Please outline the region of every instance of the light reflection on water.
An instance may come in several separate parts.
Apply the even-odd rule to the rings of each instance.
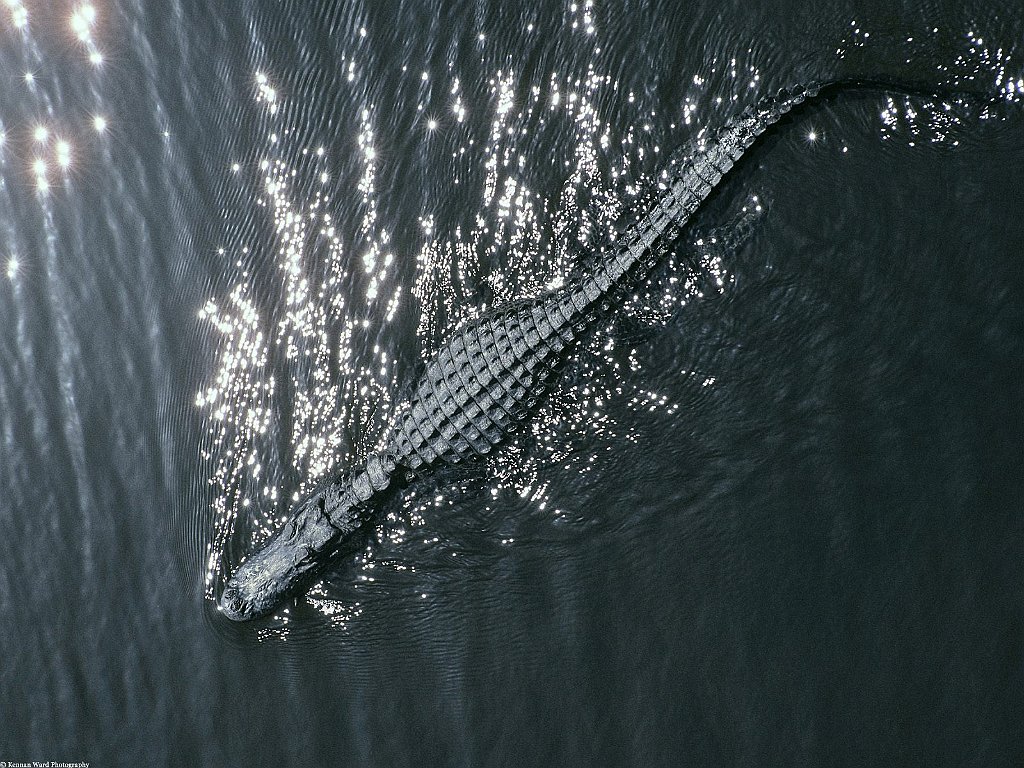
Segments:
[[[267,628],[226,622],[201,595],[287,515],[294,495],[376,443],[420,360],[460,321],[509,298],[545,289],[610,238],[675,148],[777,87],[884,60],[875,70],[983,84],[1019,104],[1024,87],[1020,9],[1012,3],[856,3],[728,3],[264,2],[233,4],[94,0],[98,65],[73,25],[79,0],[0,3],[0,596],[4,666],[0,752],[119,764],[436,764],[498,762],[577,765],[717,763],[755,754],[772,764],[836,762],[843,754],[918,755],[921,765],[999,764],[1020,751],[1018,699],[1005,661],[1018,653],[1021,555],[1019,375],[1022,347],[1020,113],[932,99],[864,93],[826,97],[772,132],[701,213],[674,257],[586,342],[536,423],[482,469],[419,484],[382,515],[379,531]],[[511,755],[502,734],[528,734]],[[959,724],[936,742],[935,722]]]
[[[379,158],[373,105],[361,109],[356,144],[360,174],[352,186],[359,205],[358,245],[343,242],[330,213],[336,203],[325,190],[334,173],[329,148],[300,145],[284,122],[272,125],[258,168],[230,167],[249,189],[249,204],[271,218],[275,235],[274,245],[261,247],[276,262],[275,301],[255,300],[251,276],[237,259],[237,283],[222,300],[212,299],[199,313],[221,336],[215,373],[195,401],[206,413],[209,437],[204,457],[213,462],[215,529],[206,557],[206,597],[213,600],[227,571],[282,523],[290,505],[327,476],[381,443],[407,375],[380,342],[365,346],[366,332],[380,340],[409,295],[416,302],[418,346],[426,356],[453,328],[492,307],[561,285],[580,258],[613,242],[629,208],[658,185],[657,171],[671,157],[650,134],[653,125],[700,126],[693,140],[699,145],[709,128],[761,95],[762,73],[756,65],[734,58],[711,64],[705,76],[695,75],[684,101],[663,115],[660,105],[624,127],[602,118],[599,105],[610,97],[636,102],[634,92],[620,93],[620,82],[590,64],[580,76],[553,72],[531,84],[507,68],[492,74],[487,101],[473,104],[456,75],[402,68],[409,78],[432,83],[445,78],[451,117],[442,118],[417,104],[427,147],[450,121],[461,125],[469,115],[488,114],[489,131],[477,141],[468,132],[450,152],[452,162],[472,164],[484,172],[473,225],[440,232],[433,213],[421,214],[419,252],[397,253],[380,211]],[[643,386],[643,363],[611,319],[576,354],[568,377],[521,434],[486,464],[479,493],[495,502],[514,494],[554,522],[577,514],[559,508],[540,470],[550,466],[582,478],[594,470],[596,457],[573,449],[582,439],[635,440],[631,427],[616,420],[606,406],[614,400],[632,409],[676,415],[682,406],[669,395]],[[729,226],[705,236],[696,233],[670,259],[664,272],[643,285],[618,313],[644,324],[663,324],[707,292],[725,293],[734,279],[728,261],[764,213],[759,198],[751,194]],[[356,557],[355,587],[374,582],[381,569],[415,572],[416,563],[376,554],[382,542],[401,545],[481,478],[452,490],[411,489],[398,509],[387,510],[373,538]],[[952,100],[883,96],[877,131],[883,139],[957,143],[956,129],[972,117],[969,105]],[[554,124],[572,145],[562,160],[565,182],[556,200],[530,186],[530,135]],[[1021,96],[1002,51],[990,52],[971,35],[972,49],[948,68],[994,75],[1007,101]],[[343,627],[363,611],[349,590],[337,597],[327,580],[313,587],[307,601],[334,626]],[[255,98],[271,118],[278,115],[283,96],[265,71],[255,73]],[[592,3],[572,7],[572,28],[595,36]],[[849,48],[867,47],[871,34],[852,21],[852,37],[835,51],[841,61]],[[395,262],[415,259],[415,276],[408,289],[393,278]],[[679,370],[699,388],[715,387],[715,371]],[[286,637],[290,611],[283,608],[263,637]],[[808,145],[841,145],[812,125],[805,134]],[[731,94],[710,96],[706,81],[718,77],[731,82]],[[357,82],[360,72],[355,56],[347,61],[346,80]],[[221,251],[226,261],[250,248],[228,243]],[[457,545],[436,540],[429,543],[458,556]],[[499,537],[499,546],[513,546],[513,537]]]
[[[403,287],[388,280],[395,256],[378,214],[373,111],[362,110],[358,143],[362,172],[356,186],[363,212],[359,230],[361,251],[348,253],[326,212],[332,207],[321,190],[303,200],[300,180],[330,177],[329,153],[322,147],[290,147],[288,129],[272,129],[254,177],[263,186],[250,204],[264,210],[274,223],[279,310],[260,312],[243,259],[235,260],[239,280],[223,301],[211,299],[199,314],[221,337],[217,370],[194,402],[207,413],[209,440],[205,458],[214,462],[216,529],[207,557],[206,593],[212,599],[229,565],[226,553],[241,516],[251,534],[241,547],[244,551],[269,535],[281,523],[279,498],[294,501],[332,471],[355,459],[383,431],[400,387],[393,359],[377,344],[369,361],[355,343],[360,328],[390,324],[403,297]],[[632,200],[654,184],[633,177],[631,156],[641,125],[613,140],[614,130],[598,116],[595,101],[603,89],[616,89],[616,82],[591,70],[575,81],[552,74],[547,83],[522,88],[512,72],[495,73],[486,105],[466,105],[455,79],[450,86],[457,118],[470,108],[491,110],[489,134],[481,146],[458,146],[451,155],[480,163],[485,171],[478,214],[471,229],[439,234],[430,215],[421,219],[422,238],[411,293],[420,308],[417,332],[421,348],[428,351],[455,326],[492,307],[560,285],[577,260],[576,251],[612,241],[616,223]],[[486,483],[492,497],[511,491],[557,519],[545,484],[538,481],[538,467],[559,462],[585,475],[592,462],[572,451],[574,436],[630,437],[603,409],[611,398],[624,396],[645,408],[678,409],[664,396],[626,386],[614,377],[594,377],[594,368],[619,369],[621,355],[610,324],[581,352],[576,380],[562,389],[531,423],[526,437],[515,440],[487,467]],[[558,120],[567,127],[574,143],[557,209],[523,179],[525,138],[532,126]],[[665,318],[699,292],[696,279],[674,276],[659,291],[639,291],[626,311],[650,323]],[[378,534],[398,544],[446,502],[444,495],[422,499],[415,492],[382,523]],[[285,456],[301,482],[297,488],[284,486],[281,471],[264,466],[281,424],[277,414],[282,397],[290,402],[291,424]],[[310,600],[326,617],[351,616],[354,608],[334,601],[319,584]],[[256,99],[273,115],[281,98],[266,73],[256,74]],[[720,252],[710,250],[699,257],[721,291],[729,279]],[[279,392],[270,359],[279,358],[288,371],[285,393]],[[379,564],[365,552],[360,558],[363,580]],[[353,305],[345,290],[354,278],[362,286]],[[282,158],[297,154],[309,162],[299,169]],[[481,296],[481,281],[489,298],[466,302],[462,296]],[[481,276],[481,262],[502,266]],[[600,170],[601,161],[612,161],[607,180]],[[232,247],[223,247],[219,254],[230,261]],[[249,245],[238,255],[249,258]]]

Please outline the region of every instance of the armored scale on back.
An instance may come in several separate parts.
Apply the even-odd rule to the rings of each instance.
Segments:
[[[221,597],[220,608],[232,620],[246,620],[269,614],[284,600],[314,580],[349,536],[366,523],[387,499],[416,478],[439,466],[456,464],[487,455],[531,415],[552,384],[573,347],[600,314],[601,305],[614,304],[617,294],[633,288],[677,239],[686,223],[723,177],[765,130],[791,109],[830,85],[783,90],[732,119],[672,172],[664,189],[621,238],[598,257],[592,267],[569,280],[564,287],[498,308],[459,328],[428,362],[410,400],[398,411],[387,446],[300,503],[287,523],[257,552],[248,557],[230,578]]]

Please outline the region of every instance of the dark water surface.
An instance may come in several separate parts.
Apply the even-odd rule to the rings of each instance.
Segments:
[[[1024,15],[1018,3],[822,3],[452,2],[10,3],[0,9],[0,757],[0,761],[88,761],[92,765],[841,765],[1024,765],[1024,268],[1024,49]],[[620,224],[672,149],[780,86],[857,73],[998,93],[998,105],[860,91],[832,95],[788,119],[752,152],[702,210],[674,255],[577,355],[535,425],[485,467],[415,488],[312,594],[259,625],[232,625],[214,606],[225,575],[283,519],[293,497],[377,442],[422,356],[464,317],[557,282]]]

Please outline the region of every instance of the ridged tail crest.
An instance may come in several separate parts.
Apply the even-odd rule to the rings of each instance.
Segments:
[[[818,94],[822,84],[812,84],[782,90],[761,100],[729,121],[695,149],[691,155],[672,170],[664,189],[621,239],[604,254],[588,272],[574,279],[564,294],[565,311],[583,322],[598,302],[607,300],[610,294],[643,278],[679,236],[682,228],[736,163],[769,127],[798,105]]]
[[[969,89],[947,88],[913,82],[902,82],[879,77],[859,77],[820,81],[783,89],[766,97],[728,121],[668,172],[663,188],[617,243],[600,256],[592,267],[572,279],[566,293],[565,310],[571,312],[576,323],[584,323],[592,316],[597,305],[608,301],[612,294],[634,285],[645,276],[679,236],[681,230],[730,170],[769,128],[797,106],[826,92],[856,89],[915,96],[957,98],[992,103],[994,95]]]

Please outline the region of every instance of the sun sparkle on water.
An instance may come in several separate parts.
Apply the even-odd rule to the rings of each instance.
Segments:
[[[57,142],[56,147],[57,163],[62,169],[66,169],[70,165],[71,159],[71,149],[70,145],[67,141],[61,140]]]
[[[26,27],[29,21],[28,12],[23,3],[18,0],[4,0],[5,4],[10,12],[12,24],[15,28],[22,29]]]
[[[578,237],[587,242],[589,231],[611,226],[625,202],[607,186],[630,171],[633,137],[615,137],[596,109],[602,90],[616,87],[612,77],[594,72],[576,80],[556,75],[517,98],[515,73],[504,71],[493,76],[487,101],[468,105],[457,81],[448,84],[457,118],[490,111],[490,133],[454,148],[453,156],[484,169],[477,222],[467,230],[440,233],[431,215],[421,217],[422,244],[403,254],[395,253],[378,215],[377,166],[381,152],[372,108],[363,109],[353,159],[362,166],[352,185],[363,201],[356,253],[347,254],[329,214],[325,188],[306,194],[296,171],[328,181],[324,146],[296,147],[281,125],[267,131],[267,152],[258,162],[260,187],[251,204],[267,211],[279,234],[269,255],[277,261],[284,318],[268,317],[253,301],[245,272],[225,301],[210,301],[199,314],[220,334],[222,351],[214,377],[196,396],[195,404],[206,412],[210,443],[203,455],[216,463],[212,479],[216,528],[207,556],[207,589],[210,596],[226,566],[224,549],[241,520],[257,542],[279,527],[283,510],[271,502],[286,496],[296,501],[317,479],[370,446],[340,439],[354,429],[371,439],[381,438],[399,385],[395,356],[379,344],[362,351],[355,339],[367,329],[379,338],[410,290],[390,276],[397,259],[415,259],[413,286],[420,319],[416,335],[427,350],[442,328],[435,328],[435,310],[445,309],[447,329],[487,308],[467,297],[481,260],[512,249],[487,282],[495,304],[534,294],[563,282],[575,258],[562,245],[575,234],[551,240],[544,235],[564,221],[586,220]],[[548,407],[529,430],[542,449],[531,453],[516,443],[489,465],[491,488],[520,496],[554,519],[563,513],[551,500],[540,467],[555,460],[570,463],[581,472],[593,471],[593,464],[575,462],[569,445],[578,434],[616,435],[623,431],[604,408],[616,395],[612,388],[594,385],[561,397],[561,405]],[[563,120],[573,133],[566,187],[555,208],[522,175],[527,162],[520,136],[548,120]],[[397,542],[428,522],[434,500],[413,498],[391,516],[383,537]],[[272,453],[265,445],[277,429],[281,398],[291,401],[293,418],[285,469],[255,461]],[[273,114],[281,101],[268,73],[255,72],[255,98]],[[672,413],[679,406],[658,393],[635,394],[629,407],[660,408]],[[273,349],[284,356],[286,391],[279,391],[267,366]],[[599,219],[579,207],[583,189],[604,202]],[[602,179],[598,169],[599,152],[615,159],[612,179]],[[647,302],[660,305],[662,298],[638,296],[632,305],[654,314],[672,309],[646,310]],[[284,469],[302,478],[300,488],[279,486]],[[294,154],[312,160],[309,168],[297,169],[283,159]],[[322,587],[315,603],[326,615],[334,605]],[[611,367],[616,345],[601,340],[600,351]],[[547,95],[553,90],[566,96],[552,113]],[[424,117],[422,125],[430,132],[441,127],[437,117]],[[717,286],[728,285],[729,277],[720,264]],[[354,282],[355,290],[340,295],[334,287]],[[217,255],[242,266],[223,246]],[[691,287],[670,289],[676,302]],[[380,564],[364,552],[363,568]],[[224,170],[239,174],[239,164],[227,162]],[[411,78],[437,77],[414,69]],[[326,260],[327,266],[312,272],[311,265]],[[444,506],[456,503],[445,495]]]
[[[251,546],[281,525],[290,499],[297,502],[316,480],[368,449],[386,426],[399,380],[387,324],[400,308],[417,321],[416,338],[425,353],[456,325],[500,304],[562,284],[576,262],[569,245],[588,248],[614,237],[614,221],[641,196],[643,166],[662,150],[646,136],[671,121],[671,128],[722,118],[732,101],[755,98],[761,74],[753,64],[732,60],[724,69],[734,79],[733,93],[713,98],[708,73],[692,76],[692,91],[670,116],[645,113],[634,125],[618,126],[601,116],[598,105],[614,96],[624,104],[643,103],[643,95],[619,91],[622,83],[593,64],[574,74],[554,73],[529,83],[509,69],[493,72],[485,98],[475,100],[451,72],[425,71],[415,64],[401,65],[413,85],[429,82],[446,95],[455,120],[444,119],[436,103],[408,102],[422,144],[480,172],[473,220],[458,229],[428,211],[421,214],[415,240],[392,244],[378,186],[379,158],[396,159],[376,123],[383,117],[372,104],[361,110],[356,137],[331,137],[355,168],[326,163],[324,146],[297,146],[284,121],[272,121],[262,152],[243,166],[226,157],[218,172],[236,174],[231,187],[249,191],[239,205],[268,219],[277,236],[262,247],[229,239],[215,252],[236,275],[235,287],[199,311],[219,342],[214,372],[195,400],[209,430],[204,456],[213,463],[215,533],[207,553],[207,595],[228,566],[225,550],[237,532]],[[514,440],[486,466],[493,499],[512,492],[555,520],[562,516],[542,470],[553,465],[583,475],[597,470],[594,456],[573,452],[579,437],[637,439],[632,427],[617,420],[610,405],[673,415],[682,407],[665,393],[629,384],[620,374],[644,369],[643,356],[606,328],[597,332],[578,361],[579,381],[556,393],[527,430],[532,446]],[[690,243],[696,267],[670,259],[665,280],[640,286],[620,312],[649,324],[664,323],[689,302],[729,290],[735,281],[721,245],[711,238]],[[530,131],[556,122],[565,132],[564,183],[560,196],[541,195],[526,169],[551,159],[531,157]],[[455,497],[446,491],[436,498],[411,494],[378,530],[381,542],[409,540]],[[346,243],[329,212],[348,203],[329,199],[329,178],[359,202],[358,232]],[[254,98],[272,115],[289,107],[291,85],[276,86],[269,71],[254,72]],[[256,300],[248,265],[259,256],[273,269],[279,312]],[[591,1],[573,3],[570,21],[579,34],[595,34]],[[718,387],[717,371],[683,370],[700,389]],[[445,130],[437,136],[425,134],[469,117],[480,120],[478,133]],[[321,584],[312,601],[326,616],[339,605]],[[381,563],[369,549],[356,559],[365,576]],[[341,68],[350,83],[366,77],[354,57]],[[752,196],[742,211],[756,217],[766,206]],[[799,140],[825,142],[824,133],[806,128]],[[282,402],[288,402],[288,422],[280,418]]]

